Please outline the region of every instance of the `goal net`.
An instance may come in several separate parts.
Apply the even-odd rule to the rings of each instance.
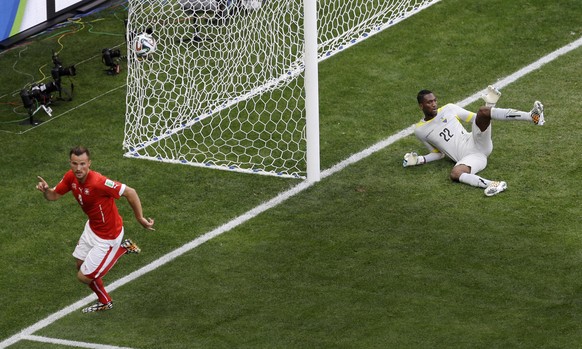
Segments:
[[[303,179],[306,173],[306,126],[305,117],[303,0],[129,0],[127,33],[128,45],[128,68],[124,146],[125,156],[158,161]],[[321,0],[317,2],[318,61],[323,60],[418,12],[440,0]],[[144,58],[138,58],[135,51],[135,39],[150,26],[155,41],[155,50]]]

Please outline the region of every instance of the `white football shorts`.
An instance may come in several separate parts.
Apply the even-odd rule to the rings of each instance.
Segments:
[[[491,135],[491,124],[485,131],[481,131],[473,121],[471,137],[472,135],[472,146],[468,149],[460,160],[455,164],[458,165],[462,164],[469,166],[472,174],[476,174],[486,168],[487,164],[487,159],[493,149],[493,145]]]
[[[124,228],[115,240],[106,240],[98,237],[91,229],[87,220],[84,230],[72,255],[77,259],[84,261],[79,270],[86,276],[93,279],[103,277],[115,262],[114,257],[123,240],[124,232]]]

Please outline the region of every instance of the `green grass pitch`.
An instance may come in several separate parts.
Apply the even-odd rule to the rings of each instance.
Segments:
[[[504,88],[498,106],[529,110],[537,98],[546,105],[546,125],[538,128],[526,123],[496,122],[492,128],[495,148],[483,177],[508,181],[508,191],[487,199],[480,190],[448,181],[451,162],[442,161],[415,168],[401,168],[403,153],[424,150],[412,135],[326,179],[270,210],[112,292],[115,307],[109,312],[85,315],[77,311],[34,333],[38,336],[132,348],[579,348],[582,341],[582,265],[580,136],[579,129],[582,49],[575,49]],[[241,174],[124,158],[122,147],[125,105],[125,70],[118,76],[105,75],[100,49],[123,44],[124,2],[120,2],[98,13],[39,36],[0,55],[3,78],[0,93],[0,342],[92,293],[75,279],[74,261],[71,254],[86,218],[70,195],[57,202],[46,202],[35,188],[38,174],[54,185],[68,168],[67,155],[71,146],[81,143],[93,149],[93,169],[138,189],[146,215],[156,219],[156,232],[147,232],[137,225],[125,200],[118,202],[128,236],[136,241],[144,251],[138,256],[124,256],[104,280],[108,285],[298,184],[298,180]],[[457,102],[582,36],[582,3],[578,0],[549,1],[545,0],[445,0],[319,65],[322,170],[416,122],[421,117],[414,96],[422,88],[434,90],[441,103]],[[74,101],[53,104],[54,118],[35,128],[20,124],[25,118],[17,93],[24,85],[50,75],[51,50],[59,51],[64,64],[77,64]],[[65,348],[69,346],[20,340],[9,348]]]

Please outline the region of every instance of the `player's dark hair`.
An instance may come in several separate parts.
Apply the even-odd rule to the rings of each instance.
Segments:
[[[73,155],[80,156],[83,154],[87,154],[87,157],[90,158],[90,151],[86,147],[80,146],[74,146],[70,151],[70,157]]]
[[[419,104],[423,102],[424,101],[424,97],[429,94],[432,94],[433,92],[429,90],[424,89],[420,91],[419,91],[417,96],[417,100]]]

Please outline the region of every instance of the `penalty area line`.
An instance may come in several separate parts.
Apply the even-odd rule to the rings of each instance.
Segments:
[[[304,181],[279,194],[272,199],[250,210],[238,217],[176,249],[145,266],[110,284],[106,289],[110,292],[164,265],[183,254],[220,235],[237,227],[269,209],[273,208],[281,203],[311,187],[315,182]],[[86,304],[94,300],[94,295],[90,295],[28,327],[16,334],[0,342],[0,349],[5,348],[21,340],[29,338],[46,338],[33,336],[35,332],[55,322],[61,318],[77,310]],[[321,173],[321,179],[326,178],[363,159],[381,150],[413,133],[414,126],[412,125],[362,151],[358,152]],[[575,49],[582,46],[582,37],[577,40],[545,56],[505,78],[498,81],[496,87],[501,88],[538,69],[542,66]],[[458,103],[459,105],[464,106],[478,100],[485,89]],[[117,347],[103,347],[107,348],[119,348]]]

